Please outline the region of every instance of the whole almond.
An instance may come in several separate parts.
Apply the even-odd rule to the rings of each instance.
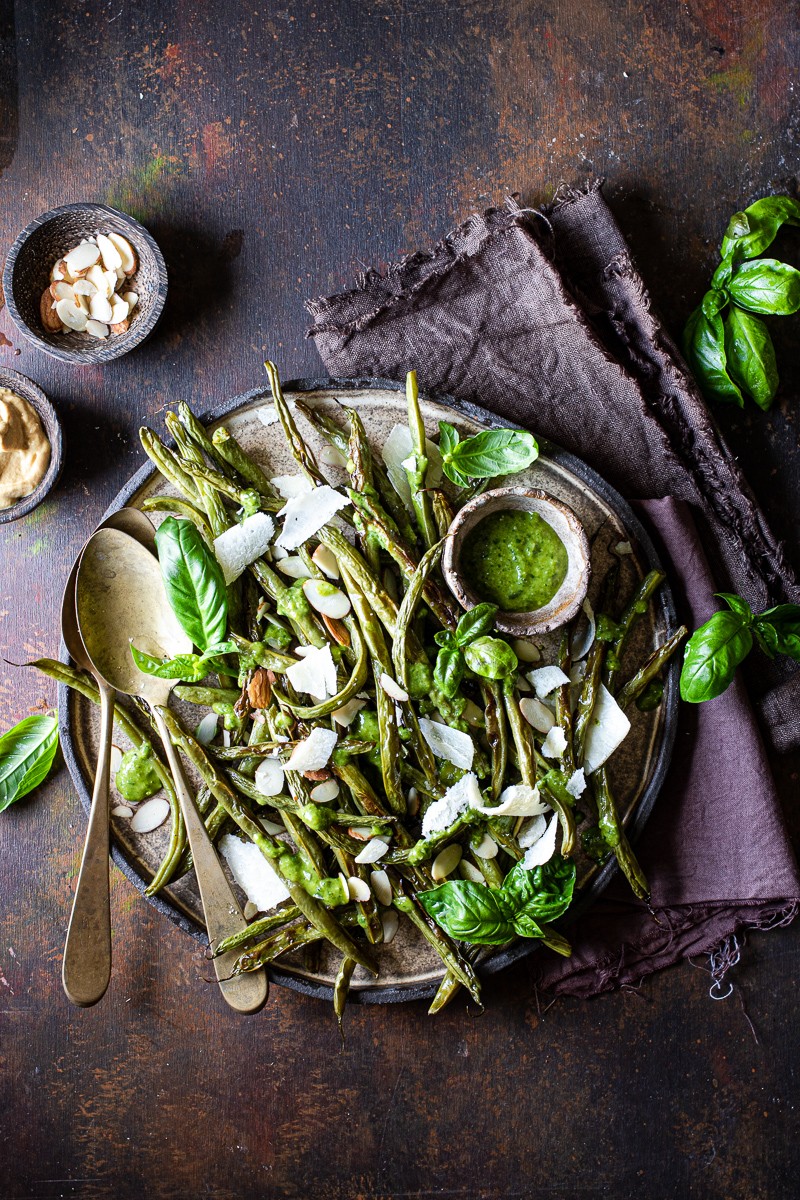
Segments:
[[[54,306],[55,302],[49,287],[42,294],[40,302],[40,317],[43,328],[47,332],[53,333],[61,331],[62,324]]]
[[[129,325],[129,321],[127,318],[110,326],[111,332],[117,334],[121,334],[127,332]]]
[[[267,709],[271,701],[272,689],[266,669],[258,667],[255,671],[247,687],[249,702],[254,709]]]
[[[329,617],[325,614],[321,614],[324,625],[334,640],[340,645],[345,647],[349,647],[351,643],[350,634],[342,622],[334,618]]]

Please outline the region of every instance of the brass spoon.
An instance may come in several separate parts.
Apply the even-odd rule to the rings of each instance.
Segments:
[[[142,697],[151,708],[167,755],[185,823],[202,902],[211,947],[247,926],[189,790],[163,716],[174,682],[140,673],[130,653],[131,642],[148,654],[171,657],[191,651],[192,646],[168,604],[157,560],[131,537],[115,529],[101,529],[90,539],[81,558],[77,590],[77,621],[88,655],[108,686],[119,692]],[[232,951],[213,959],[219,985],[227,1004],[244,1014],[258,1010],[266,999],[268,987],[265,970],[229,977],[237,952]]]
[[[69,655],[78,667],[92,674],[100,692],[101,710],[101,734],[89,820],[79,875],[66,940],[62,969],[62,980],[65,993],[72,1003],[81,1006],[91,1006],[101,999],[108,986],[111,969],[111,937],[109,891],[109,819],[110,755],[113,724],[114,692],[94,668],[83,644],[76,618],[76,585],[81,555],[72,568],[62,599],[61,622],[62,637]],[[155,548],[153,526],[145,515],[136,509],[124,508],[106,519],[99,528],[115,528],[123,531],[149,549]]]

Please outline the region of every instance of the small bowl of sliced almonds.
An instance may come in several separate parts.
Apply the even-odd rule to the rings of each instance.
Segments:
[[[8,254],[3,274],[3,288],[9,313],[20,332],[43,351],[63,361],[81,365],[101,364],[126,354],[150,335],[162,312],[167,292],[167,274],[161,250],[146,229],[132,217],[102,204],[69,204],[42,214],[19,234]]]

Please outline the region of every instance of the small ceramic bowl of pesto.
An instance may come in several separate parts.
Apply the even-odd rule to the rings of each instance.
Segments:
[[[590,576],[590,550],[585,530],[570,507],[542,491],[520,487],[506,487],[481,494],[461,508],[449,531],[443,552],[442,567],[447,584],[465,611],[484,601],[499,605],[495,623],[497,630],[519,637],[543,634],[560,627],[576,615],[586,595]]]

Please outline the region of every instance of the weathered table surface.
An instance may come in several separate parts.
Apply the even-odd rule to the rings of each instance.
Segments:
[[[68,438],[65,476],[51,501],[24,521],[0,528],[0,655],[15,662],[58,652],[57,614],[62,586],[73,556],[122,482],[142,460],[136,429],[181,397],[200,407],[258,384],[267,353],[289,376],[321,372],[305,334],[304,297],[343,287],[359,269],[425,245],[471,211],[518,189],[530,201],[545,199],[558,183],[599,174],[669,324],[679,329],[713,267],[715,246],[730,212],[773,188],[795,189],[800,131],[795,93],[800,35],[795,7],[778,0],[691,0],[686,4],[437,0],[298,0],[291,4],[97,2],[17,5],[0,0],[0,200],[5,248],[26,222],[50,206],[83,199],[111,202],[144,220],[165,250],[171,291],[162,325],[148,345],[103,369],[69,369],[28,348],[2,314],[2,360],[36,379],[58,405]],[[647,980],[639,990],[538,1011],[524,964],[487,986],[487,1012],[478,1020],[459,1002],[431,1021],[422,1005],[349,1010],[344,1050],[327,1006],[277,988],[259,1017],[238,1020],[227,1011],[194,944],[143,903],[115,870],[113,879],[114,973],[107,998],[95,1010],[73,1011],[60,990],[60,959],[86,819],[63,767],[42,792],[0,817],[0,1065],[0,1194],[4,1197],[315,1197],[618,1197],[782,1199],[797,1195],[796,1022],[798,927],[751,938],[727,1003],[709,1001],[707,974],[687,964]],[[718,414],[772,522],[800,565],[800,463],[796,427],[800,348],[796,321],[774,322],[783,387],[774,411]],[[55,702],[50,682],[6,663],[0,664],[0,729]],[[798,757],[780,763],[781,793],[790,809],[797,793]]]

